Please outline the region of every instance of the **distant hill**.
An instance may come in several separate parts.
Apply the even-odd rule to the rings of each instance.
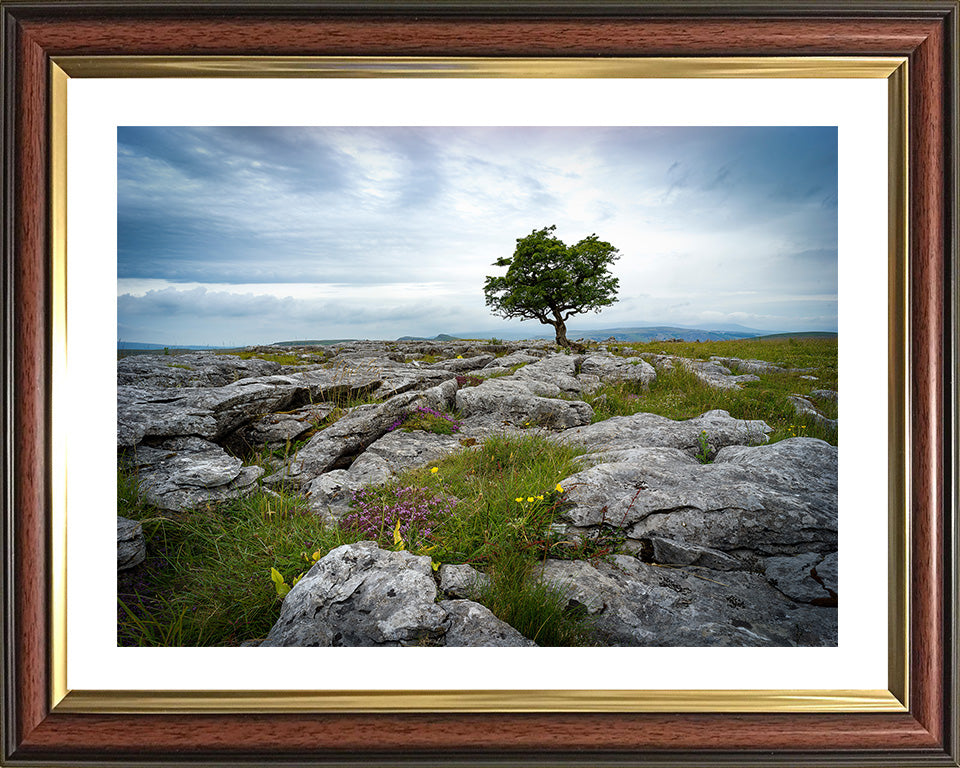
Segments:
[[[196,350],[232,349],[232,347],[205,345],[185,345],[163,344],[132,342],[120,341],[117,345],[117,350],[161,350],[165,349]]]
[[[581,338],[600,341],[613,337],[618,341],[631,342],[644,342],[677,339],[685,341],[710,341],[749,338],[764,334],[766,332],[740,327],[724,330],[714,329],[692,328],[677,326],[628,326],[596,329],[586,329],[568,328],[567,335],[571,340]],[[554,338],[554,334],[548,330],[527,331],[476,331],[451,334],[457,338],[470,338],[483,339],[493,337],[510,340]]]
[[[300,340],[272,342],[269,346],[326,346],[346,342],[357,341],[357,339],[351,338],[344,338],[341,339]]]
[[[757,340],[772,340],[792,338],[837,338],[838,334],[834,332],[808,331],[810,332],[790,332],[774,334],[769,334],[757,337]]]
[[[433,337],[402,336],[397,339],[399,341],[454,341],[463,338],[446,334],[439,334]]]

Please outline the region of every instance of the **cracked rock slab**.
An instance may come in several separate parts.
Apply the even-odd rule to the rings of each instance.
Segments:
[[[605,524],[625,529],[629,538],[640,540],[654,536],[729,553],[745,549],[764,555],[837,551],[837,448],[813,438],[795,438],[760,447],[730,446],[721,450],[713,464],[702,465],[681,450],[668,448],[638,448],[604,453],[600,463],[561,481],[566,493],[561,518],[579,529]]]
[[[704,431],[711,453],[730,445],[759,445],[767,442],[772,429],[764,421],[735,419],[724,410],[713,410],[692,419],[678,421],[650,413],[639,413],[628,416],[613,417],[597,423],[565,430],[553,439],[565,444],[575,444],[599,452],[604,452],[643,447],[667,447],[681,449],[692,455],[700,451],[700,436]]]
[[[194,437],[168,439],[151,446],[143,445],[125,455],[122,460],[127,467],[135,471],[139,488],[146,502],[162,509],[177,511],[194,508],[205,504],[237,498],[255,490],[257,480],[263,473],[263,469],[255,466],[244,467],[239,459],[229,455],[219,445]]]
[[[547,561],[540,572],[544,582],[559,589],[568,597],[571,606],[586,610],[598,639],[604,644],[616,646],[832,646],[837,644],[837,612],[835,608],[801,605],[787,598],[759,575],[735,571],[701,577],[696,569],[657,567],[625,555],[614,555],[609,560],[585,561]]]

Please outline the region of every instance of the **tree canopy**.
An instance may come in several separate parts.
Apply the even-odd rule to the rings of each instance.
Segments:
[[[615,303],[619,280],[610,273],[609,267],[619,256],[618,249],[592,234],[569,247],[552,234],[557,227],[551,225],[518,239],[513,257],[500,257],[493,266],[509,268],[504,276],[487,276],[484,288],[486,303],[494,314],[507,318],[536,319],[555,328],[557,344],[566,347],[572,346],[567,338],[565,321],[573,315],[601,309]]]

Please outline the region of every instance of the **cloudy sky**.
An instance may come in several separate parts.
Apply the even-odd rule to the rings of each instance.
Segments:
[[[118,340],[172,344],[242,345],[295,339],[376,338],[509,329],[551,332],[549,326],[494,318],[485,307],[482,286],[496,259],[513,253],[517,239],[550,224],[567,244],[594,233],[621,250],[612,270],[620,279],[619,301],[599,314],[576,315],[568,324],[572,329],[647,324],[706,326],[740,325],[766,330],[837,330],[837,132],[835,128],[613,127],[609,128],[309,127],[122,127],[118,129]]]

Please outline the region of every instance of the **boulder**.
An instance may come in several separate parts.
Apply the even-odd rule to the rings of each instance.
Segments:
[[[336,548],[318,561],[291,590],[284,599],[280,616],[260,647],[295,646],[320,647],[341,646],[531,646],[530,642],[479,604],[464,600],[436,602],[437,592],[429,556],[417,556],[405,551],[394,552],[380,549],[374,542],[365,541]]]
[[[649,363],[639,357],[624,358],[608,354],[593,354],[584,358],[580,367],[580,375],[594,375],[607,382],[617,382],[621,381],[634,382],[642,386],[647,386],[656,378],[656,371]]]
[[[177,511],[199,507],[205,504],[237,498],[256,489],[256,481],[263,473],[263,469],[255,466],[244,467],[239,459],[231,456],[218,445],[196,437],[170,438],[152,445],[141,445],[121,457],[122,463],[136,473],[138,484],[146,502],[162,509]]]
[[[536,647],[536,643],[526,638],[515,629],[498,618],[485,606],[469,600],[446,600],[439,603],[440,607],[447,612],[447,616],[443,623],[443,644],[447,647]]]
[[[759,575],[735,571],[703,577],[695,569],[658,567],[625,555],[615,555],[606,560],[592,562],[548,560],[537,575],[545,582],[561,590],[569,599],[571,608],[587,611],[598,641],[606,646],[832,646],[837,644],[837,613],[835,608],[801,605],[787,598]]]
[[[492,363],[495,359],[493,355],[489,354],[481,354],[468,357],[461,357],[442,360],[429,366],[429,368],[458,373],[462,373],[483,368]]]
[[[807,399],[798,395],[791,395],[786,398],[790,401],[798,415],[804,416],[810,418],[815,422],[829,429],[838,429],[838,421],[834,419],[830,419],[825,416]]]
[[[593,416],[593,409],[583,401],[557,399],[548,393],[559,394],[558,388],[546,381],[535,379],[519,381],[512,377],[488,379],[478,386],[461,389],[456,393],[456,408],[464,417],[475,421],[518,426],[526,425],[562,429],[590,423]]]
[[[809,396],[815,399],[822,400],[836,401],[838,399],[838,395],[837,391],[828,389],[817,389],[810,392]]]
[[[743,558],[747,554],[749,564],[756,565],[754,558],[814,551],[824,553],[837,550],[837,448],[812,438],[796,438],[761,447],[730,446],[720,450],[714,463],[704,465],[680,450],[669,448],[638,448],[601,453],[601,462],[560,482],[566,492],[561,517],[575,528],[590,528],[605,524],[624,529],[630,539],[641,541],[653,536],[717,550]]]
[[[549,355],[534,363],[528,364],[516,371],[512,378],[522,382],[530,382],[530,390],[536,394],[546,394],[537,388],[536,384],[545,385],[549,387],[551,391],[557,390],[567,395],[578,395],[583,387],[576,377],[577,373],[577,364],[580,359],[577,355],[554,354]]]
[[[693,455],[700,451],[700,434],[705,432],[711,455],[724,446],[733,445],[758,445],[768,442],[768,436],[773,430],[764,421],[735,419],[724,410],[713,410],[692,419],[677,421],[651,413],[639,413],[628,416],[617,416],[592,424],[566,430],[553,438],[560,442],[582,446],[595,451],[607,451],[643,447],[669,447],[681,449]]]
[[[118,515],[117,520],[117,570],[124,570],[132,568],[143,562],[146,557],[146,545],[141,523]]]
[[[486,585],[489,581],[489,577],[466,564],[445,564],[440,566],[438,573],[440,589],[444,594],[452,597],[469,599],[476,596],[476,591]]]
[[[748,359],[746,360],[733,357],[729,357],[711,356],[711,361],[730,369],[746,374],[782,373],[786,370],[780,366],[762,360]]]

